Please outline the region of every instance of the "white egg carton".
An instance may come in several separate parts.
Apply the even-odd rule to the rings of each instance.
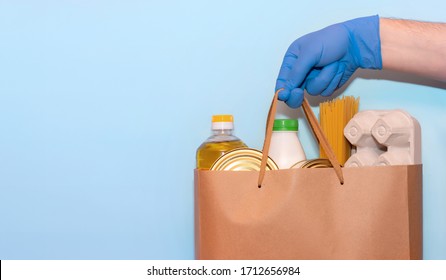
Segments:
[[[345,167],[376,166],[421,164],[421,129],[418,121],[405,111],[401,110],[369,110],[357,113],[349,122],[344,129],[344,134],[348,141],[356,147],[356,152],[345,162]]]

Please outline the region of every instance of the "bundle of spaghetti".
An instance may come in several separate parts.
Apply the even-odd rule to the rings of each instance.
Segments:
[[[344,165],[351,154],[351,145],[344,136],[343,130],[346,125],[354,115],[358,112],[359,104],[359,99],[352,96],[344,96],[344,97],[320,103],[320,121],[321,127],[331,146],[337,158],[341,165]],[[327,158],[326,153],[320,145],[320,158]]]

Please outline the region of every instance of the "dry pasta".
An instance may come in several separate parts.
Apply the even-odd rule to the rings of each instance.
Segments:
[[[351,153],[351,145],[344,136],[343,131],[345,126],[358,111],[359,105],[359,98],[355,98],[352,96],[344,96],[344,97],[320,103],[320,121],[321,127],[325,134],[335,154],[341,165],[344,165]],[[328,158],[321,146],[320,149],[320,158]]]

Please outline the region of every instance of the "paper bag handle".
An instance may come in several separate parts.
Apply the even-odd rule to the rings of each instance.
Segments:
[[[343,184],[344,180],[342,171],[341,166],[334,153],[318,122],[318,121],[307,100],[304,98],[302,106],[307,119],[314,134],[327,155],[329,160],[332,165],[335,172],[341,184]],[[265,173],[272,133],[272,129],[276,113],[279,92],[284,89],[280,89],[275,92],[268,114],[264,143],[263,148],[263,152],[258,181],[259,189],[261,186]]]

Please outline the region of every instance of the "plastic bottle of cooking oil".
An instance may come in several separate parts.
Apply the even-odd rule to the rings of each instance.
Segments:
[[[212,165],[220,156],[229,151],[234,149],[239,148],[247,147],[240,139],[233,134],[234,124],[232,115],[214,115],[212,118],[212,135],[203,142],[197,150],[196,157],[196,164],[198,169],[209,169]]]

